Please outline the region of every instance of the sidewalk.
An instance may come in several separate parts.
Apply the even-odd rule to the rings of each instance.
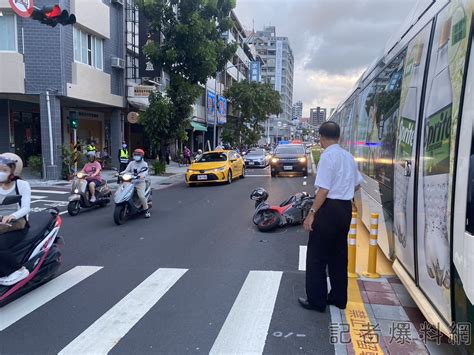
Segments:
[[[349,279],[347,308],[343,311],[331,305],[331,314],[332,322],[329,327],[330,337],[336,348],[336,354],[379,354],[405,354],[461,354],[461,348],[448,344],[448,339],[427,322],[408,292],[391,268],[391,263],[380,250],[378,254],[377,271],[383,276],[377,279],[369,279],[361,276],[361,271],[365,271],[367,267],[367,250],[369,234],[363,225],[359,222],[357,238],[357,270],[359,277]]]
[[[166,173],[161,176],[149,175],[152,184],[152,188],[157,189],[163,188],[165,186],[173,184],[184,180],[184,174],[186,173],[187,167],[185,166],[179,167],[176,162],[172,162],[166,166]],[[22,177],[30,183],[33,188],[42,187],[70,187],[71,183],[70,181],[62,180],[43,180],[30,174],[27,168],[25,168]],[[115,176],[116,172],[112,170],[103,170],[102,175],[112,189],[117,187],[117,179]]]

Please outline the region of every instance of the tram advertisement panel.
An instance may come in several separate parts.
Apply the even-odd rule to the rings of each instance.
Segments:
[[[431,301],[447,321],[451,321],[450,287],[451,289],[450,248],[451,241],[450,230],[451,202],[452,198],[452,178],[454,171],[454,155],[461,93],[468,42],[468,30],[470,26],[472,9],[468,0],[455,0],[438,15],[431,56],[430,68],[426,93],[420,161],[418,200],[418,223],[417,227],[419,284],[424,293],[430,296]]]
[[[401,262],[414,279],[415,278],[414,223],[414,182],[415,174],[414,170],[415,164],[415,138],[418,126],[422,88],[432,24],[431,22],[411,41],[408,47],[405,61],[398,124],[398,131],[396,145],[394,172],[394,222],[395,250],[396,256]]]

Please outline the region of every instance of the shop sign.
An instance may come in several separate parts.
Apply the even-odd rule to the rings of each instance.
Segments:
[[[217,115],[218,119],[218,124],[222,124],[226,123],[227,111],[227,102],[226,98],[219,96],[218,99]]]
[[[129,112],[127,116],[127,121],[132,124],[134,124],[138,123],[139,118],[139,114],[136,112]]]
[[[133,97],[139,97],[148,98],[151,92],[155,92],[156,90],[157,89],[153,86],[138,85],[133,87]]]

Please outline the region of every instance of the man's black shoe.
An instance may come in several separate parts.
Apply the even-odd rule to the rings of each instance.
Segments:
[[[326,303],[328,304],[326,305],[333,305],[342,310],[343,310],[347,307],[345,306],[341,306],[335,303],[333,300],[329,299],[328,299]]]
[[[325,312],[325,308],[317,307],[309,303],[307,299],[300,297],[298,300],[301,306],[306,309],[310,310],[314,310],[322,313]]]

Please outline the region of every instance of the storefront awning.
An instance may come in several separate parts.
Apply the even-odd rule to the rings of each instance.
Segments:
[[[196,131],[201,131],[206,132],[208,128],[203,125],[199,123],[192,121],[191,120],[191,124],[195,132]]]

